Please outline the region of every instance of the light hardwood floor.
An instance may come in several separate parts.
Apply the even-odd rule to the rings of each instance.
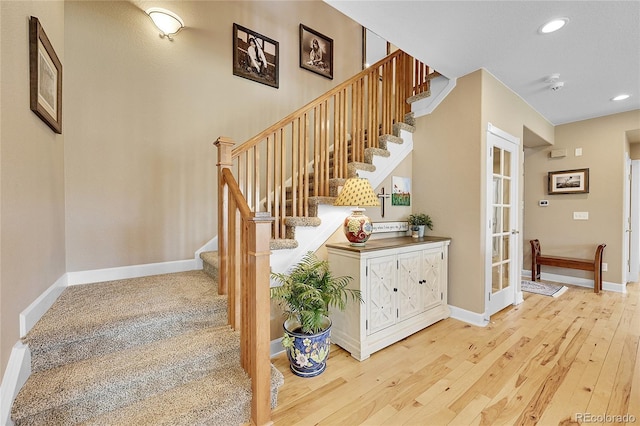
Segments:
[[[597,294],[586,288],[570,286],[568,291],[558,298],[524,293],[524,303],[498,312],[486,328],[471,326],[455,319],[446,319],[359,362],[333,344],[326,372],[315,378],[299,378],[289,372],[287,356],[280,353],[272,362],[285,376],[285,383],[280,389],[277,407],[272,416],[275,425],[537,425],[619,424],[640,424],[640,327],[639,284],[627,285],[628,294],[605,292]]]

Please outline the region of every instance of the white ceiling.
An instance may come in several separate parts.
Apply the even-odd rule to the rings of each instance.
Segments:
[[[426,63],[449,78],[458,78],[483,67],[510,88],[554,125],[582,120],[640,108],[640,1],[362,1],[324,0],[329,4],[396,46]],[[558,32],[544,35],[538,33],[539,27],[551,18],[568,17],[570,22]],[[553,73],[559,73],[565,87],[558,91],[551,91],[545,80]],[[632,95],[627,101],[612,102],[611,98],[623,92]]]

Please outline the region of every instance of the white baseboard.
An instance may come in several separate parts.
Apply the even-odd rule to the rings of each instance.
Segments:
[[[593,289],[594,285],[594,279],[589,279],[576,277],[542,272],[541,275],[541,280],[551,281],[560,283],[589,288]],[[627,293],[626,284],[608,282],[603,280],[602,286],[603,290],[621,293]],[[527,270],[521,270],[521,279],[530,280],[531,276],[531,271]]]
[[[273,357],[280,354],[284,352],[284,348],[281,343],[282,339],[283,338],[277,338],[279,339],[272,340],[270,343],[270,356]]]
[[[17,342],[12,349],[6,370],[0,388],[0,424],[4,426],[13,426],[10,416],[11,408],[13,402],[17,394],[31,374],[31,358],[29,348],[21,342]]]
[[[477,313],[466,310],[455,306],[449,305],[449,308],[451,313],[450,317],[467,323],[473,325],[481,327],[485,327],[488,325],[488,321],[485,320],[484,314]]]
[[[21,312],[19,318],[20,336],[24,337],[27,333],[43,315],[53,304],[64,290],[67,286],[67,274],[65,274],[60,278],[25,309]]]
[[[67,281],[69,286],[74,285],[103,282],[108,281],[141,277],[169,273],[183,272],[197,269],[197,267],[195,259],[137,265],[92,270],[67,273]]]

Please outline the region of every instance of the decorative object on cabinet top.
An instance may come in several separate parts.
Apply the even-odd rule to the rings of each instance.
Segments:
[[[425,228],[433,229],[433,223],[431,217],[423,213],[409,214],[408,221],[409,225],[412,232],[412,237],[417,238],[424,237],[425,232]]]
[[[416,213],[408,215],[408,221],[409,225],[416,226],[425,226],[431,230],[433,230],[433,224],[432,220],[429,215],[422,213]]]
[[[354,246],[364,246],[373,231],[372,223],[369,217],[364,214],[365,209],[361,207],[372,206],[380,206],[378,198],[367,178],[348,178],[334,203],[335,206],[349,206],[353,207],[350,215],[346,217],[344,221],[343,230],[348,241]]]

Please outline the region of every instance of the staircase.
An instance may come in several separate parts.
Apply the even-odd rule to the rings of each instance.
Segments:
[[[363,161],[353,161],[354,156],[353,145],[349,137],[346,149],[347,167],[346,177],[335,177],[335,170],[333,166],[336,161],[334,150],[329,153],[329,183],[328,196],[314,196],[315,182],[315,174],[312,170],[309,174],[309,184],[305,195],[307,216],[296,216],[293,207],[295,203],[295,194],[292,186],[287,186],[285,194],[285,215],[283,223],[285,230],[284,238],[275,238],[271,240],[270,245],[271,250],[290,249],[297,249],[301,243],[296,238],[296,227],[312,227],[317,228],[328,221],[331,232],[335,231],[344,218],[334,224],[329,217],[322,218],[322,206],[332,206],[338,195],[340,189],[348,178],[367,175],[370,181],[376,182],[372,175],[378,170],[374,162],[385,160],[397,165],[412,149],[405,149],[404,155],[397,155],[391,160],[392,153],[397,151],[396,145],[401,145],[405,142],[401,134],[402,129],[412,133],[416,130],[412,125],[401,122],[393,126],[393,134],[379,134],[372,136],[377,139],[377,143],[370,143],[368,136],[365,132],[364,139],[365,146],[377,146],[364,149]],[[278,267],[278,261],[274,263],[272,258],[272,270],[279,272],[285,272]],[[314,251],[319,247],[305,245],[303,254],[310,250]],[[287,253],[286,257],[301,258],[297,253]],[[405,121],[413,122],[412,114],[408,113],[405,117]],[[274,210],[274,205],[266,206],[269,211]],[[380,180],[387,177],[382,175]],[[344,211],[341,207],[338,211]]]
[[[345,179],[358,175],[369,179],[375,188],[412,149],[409,97],[428,92],[433,75],[428,67],[399,50],[239,146],[228,138],[218,137],[218,254],[203,253],[204,270],[69,287],[23,339],[30,349],[33,373],[14,400],[11,415],[16,425],[157,425],[201,425],[268,424],[283,377],[269,362],[270,318],[269,272],[282,271],[308,250],[314,250],[340,226],[345,210],[331,205]],[[313,238],[302,234],[311,227]],[[274,250],[283,246],[293,250]]]
[[[222,136],[215,141],[218,152],[218,225],[217,246],[220,292],[229,296],[229,324],[241,333],[241,364],[252,379],[253,393],[251,419],[257,425],[270,424],[269,393],[269,353],[270,331],[268,321],[270,314],[269,280],[271,272],[283,272],[309,250],[315,250],[337,229],[344,218],[344,210],[336,209],[332,204],[338,188],[345,179],[357,175],[368,178],[375,188],[393,170],[392,163],[411,151],[413,142],[406,143],[402,133],[410,135],[413,128],[408,100],[415,96],[427,96],[435,73],[425,64],[398,50],[236,147],[232,139]],[[395,159],[379,168],[376,159]],[[313,228],[312,235],[300,236],[299,230]],[[390,146],[405,146],[394,156]]]
[[[285,238],[274,238],[270,241],[271,255],[271,269],[275,272],[285,272],[295,260],[300,258],[309,251],[316,251],[335,231],[341,227],[348,210],[343,207],[334,207],[333,203],[337,197],[340,188],[348,178],[358,176],[367,178],[374,188],[381,184],[412,150],[413,143],[412,134],[416,129],[413,125],[407,123],[414,123],[412,113],[407,113],[403,121],[393,125],[392,134],[377,135],[377,148],[367,148],[362,162],[349,161],[347,165],[347,174],[345,178],[329,178],[329,196],[311,196],[307,197],[309,217],[294,216],[289,206],[293,203],[291,187],[287,187],[286,196],[286,203],[287,207],[285,219],[283,223],[286,228]],[[314,176],[312,172],[309,179],[310,191],[314,188]],[[329,162],[333,162],[333,153],[331,153]],[[347,155],[351,158],[351,146]]]
[[[251,381],[240,364],[240,334],[228,326],[227,297],[218,294],[216,283],[217,270],[215,264],[208,263],[206,271],[193,271],[69,287],[63,293],[23,340],[31,348],[32,374],[15,399],[11,415],[16,425],[184,425],[234,425],[248,423],[250,419],[252,394]],[[271,366],[271,405],[276,406],[278,388],[283,384],[283,376]]]

